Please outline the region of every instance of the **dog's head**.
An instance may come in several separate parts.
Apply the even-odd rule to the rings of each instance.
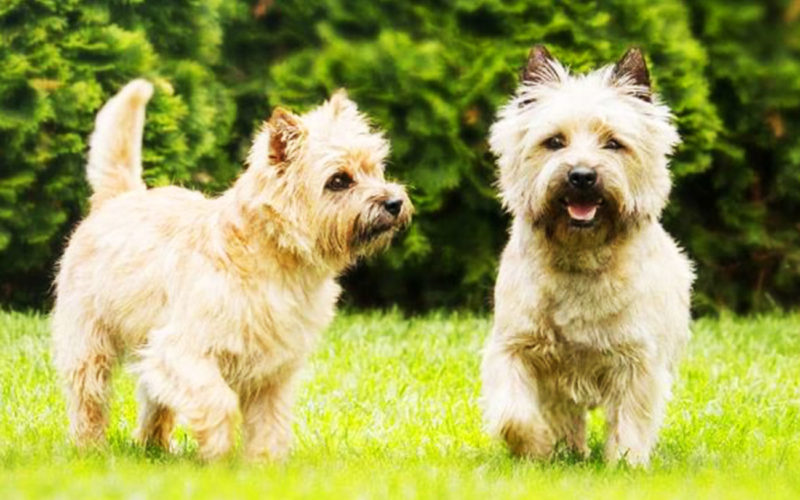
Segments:
[[[389,144],[382,134],[373,130],[368,121],[343,90],[339,90],[324,104],[301,116],[278,107],[256,137],[248,158],[249,169],[258,173],[256,185],[251,189],[255,205],[262,205],[271,213],[270,217],[281,220],[283,230],[293,233],[278,239],[291,248],[338,267],[350,265],[357,258],[371,254],[388,245],[397,230],[409,224],[413,208],[404,188],[384,178],[385,161],[389,151]]]
[[[680,140],[668,108],[660,103],[651,90],[648,72],[641,50],[631,48],[615,65],[602,68],[586,75],[572,75],[540,45],[531,50],[517,93],[501,111],[491,130],[490,146],[498,157],[500,186],[505,206],[517,217],[523,217],[535,226],[544,228],[549,236],[563,243],[586,244],[607,242],[626,228],[643,220],[658,218],[666,203],[671,184],[667,168],[668,157]]]

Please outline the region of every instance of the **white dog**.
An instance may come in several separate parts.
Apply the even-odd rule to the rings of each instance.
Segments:
[[[541,46],[532,49],[518,92],[502,110],[491,130],[490,146],[498,158],[502,199],[513,216],[510,240],[503,254],[495,291],[495,322],[484,353],[482,402],[490,430],[505,439],[514,454],[547,459],[561,439],[586,456],[585,418],[587,410],[600,405],[606,409],[608,432],[605,454],[609,462],[623,458],[633,464],[647,464],[671,393],[676,364],[689,335],[692,265],[658,222],[671,187],[667,160],[679,138],[669,111],[651,91],[648,72],[641,51],[631,48],[617,64],[585,75],[572,75]]]
[[[281,459],[289,450],[292,393],[296,376],[319,335],[333,317],[339,289],[335,278],[357,259],[387,246],[396,230],[409,223],[412,207],[403,188],[384,179],[384,162],[389,145],[341,90],[323,105],[300,117],[279,108],[256,136],[248,159],[249,167],[224,195],[210,200],[199,193],[176,187],[147,189],[141,178],[140,154],[145,105],[152,92],[152,85],[140,79],[129,84],[99,112],[86,171],[94,192],[90,212],[74,232],[60,264],[53,321],[54,363],[66,384],[71,433],[81,446],[103,438],[107,421],[106,406],[111,368],[125,351],[134,353],[140,408],[137,435],[141,441],[166,446],[177,415],[185,418],[198,440],[201,458],[217,458],[231,450],[240,413],[243,421],[245,452],[249,458]]]

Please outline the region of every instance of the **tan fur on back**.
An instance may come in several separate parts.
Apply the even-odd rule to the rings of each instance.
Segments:
[[[357,259],[386,247],[396,229],[408,224],[412,209],[403,187],[384,181],[382,169],[389,146],[341,90],[316,110],[300,117],[279,109],[256,136],[246,170],[229,190],[217,199],[174,186],[147,190],[141,180],[140,152],[145,103],[153,91],[149,83],[138,79],[127,86],[99,112],[87,169],[93,192],[91,213],[77,227],[62,258],[56,282],[57,297],[52,319],[55,365],[65,381],[72,434],[80,445],[102,439],[107,419],[107,395],[111,368],[124,353],[130,353],[139,382],[140,417],[136,436],[143,442],[167,446],[176,416],[184,419],[197,437],[202,458],[212,459],[227,453],[233,444],[235,424],[242,419],[246,454],[253,458],[283,458],[289,447],[292,392],[296,376],[322,331],[331,321],[340,289],[334,279]],[[329,190],[330,177],[345,170],[354,182],[347,190]],[[393,216],[383,206],[389,199],[400,200],[402,208]]]
[[[668,156],[679,139],[667,108],[656,97],[641,99],[648,92],[607,67],[586,75],[571,75],[542,48],[531,54],[532,77],[504,107],[492,129],[490,143],[498,159],[502,201],[514,216],[509,242],[504,251],[495,290],[495,321],[484,351],[482,403],[490,432],[503,438],[515,454],[540,458],[551,457],[560,440],[585,457],[588,453],[585,424],[587,409],[604,407],[609,429],[605,452],[608,461],[624,459],[634,464],[648,464],[670,395],[677,363],[689,335],[692,265],[657,221],[669,194]],[[590,203],[597,211],[588,228],[568,215],[567,206],[575,202],[570,177],[576,166],[593,170],[598,178]],[[562,143],[547,142],[556,135]],[[617,150],[611,138],[624,146]]]

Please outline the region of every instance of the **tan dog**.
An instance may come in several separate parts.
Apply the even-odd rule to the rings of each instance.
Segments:
[[[388,245],[396,229],[409,223],[412,207],[402,186],[384,181],[384,163],[389,146],[341,90],[322,106],[300,117],[278,108],[256,137],[248,159],[248,168],[224,195],[210,200],[199,193],[176,187],[146,189],[141,177],[140,153],[145,105],[153,90],[149,82],[132,81],[99,112],[86,170],[93,190],[91,213],[77,227],[64,254],[56,280],[57,296],[52,319],[55,365],[66,382],[71,433],[80,445],[103,438],[106,421],[106,404],[111,368],[123,352],[134,352],[140,410],[137,436],[141,441],[167,446],[176,415],[185,419],[197,438],[201,457],[211,459],[224,455],[233,446],[235,425],[241,409],[246,456],[280,459],[289,447],[291,397],[296,376],[321,331],[330,323],[340,289],[334,279],[355,260]]]
[[[647,69],[641,52],[631,48],[615,66],[574,77],[541,46],[532,49],[518,92],[502,110],[491,131],[490,146],[498,158],[502,199],[514,218],[509,242],[503,254],[495,291],[495,322],[484,353],[482,403],[490,431],[504,438],[514,454],[547,459],[560,439],[585,456],[589,453],[585,433],[586,409],[604,406],[609,427],[605,455],[610,462],[623,458],[634,464],[647,464],[669,399],[677,361],[689,335],[692,265],[658,222],[671,187],[667,160],[679,138],[669,111],[651,91]]]

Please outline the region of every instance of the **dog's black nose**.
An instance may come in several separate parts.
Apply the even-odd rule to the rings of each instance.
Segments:
[[[384,201],[383,205],[387,212],[396,217],[400,212],[404,201],[400,198],[387,199],[389,200]]]
[[[568,174],[568,182],[574,187],[578,189],[588,189],[595,185],[597,178],[596,170],[582,166],[577,166],[572,168],[571,168]]]

